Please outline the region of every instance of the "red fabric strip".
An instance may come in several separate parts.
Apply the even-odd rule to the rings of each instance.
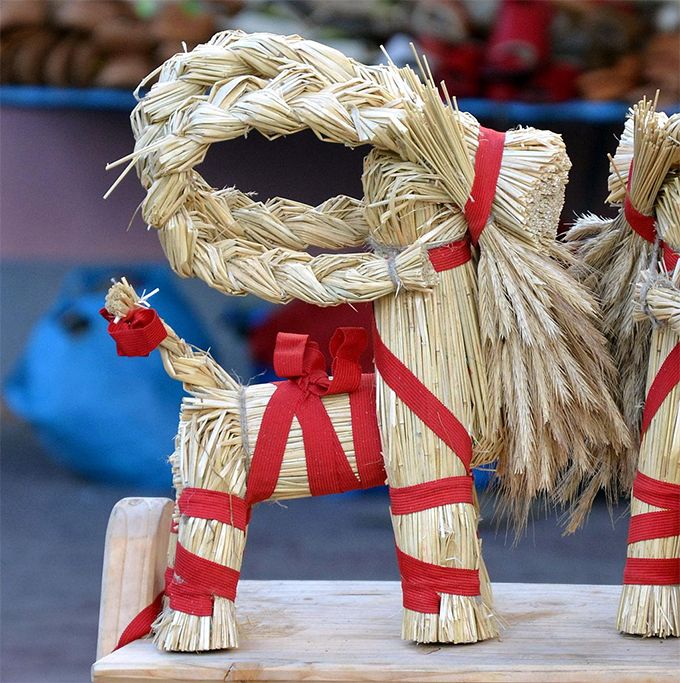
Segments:
[[[275,490],[293,418],[297,410],[297,404],[304,399],[304,395],[295,384],[288,382],[280,382],[265,409],[252,458],[246,489],[246,503],[250,506],[258,502],[270,499]]]
[[[162,609],[162,600],[172,580],[173,572],[173,567],[167,567],[164,576],[164,590],[159,593],[151,604],[140,611],[130,622],[121,635],[114,651],[135,640],[145,637],[151,633],[151,629],[154,622],[159,615]]]
[[[381,440],[377,420],[376,409],[375,376],[371,374],[362,374],[360,388],[349,396],[354,448],[357,468],[362,489],[383,485],[387,478],[383,462]]]
[[[153,602],[138,613],[130,622],[121,635],[114,649],[114,651],[136,640],[144,637],[150,634],[152,624],[156,619],[162,608],[162,600],[164,593],[160,592],[156,597]]]
[[[115,318],[104,308],[100,309],[100,314],[109,321],[108,332],[116,343],[118,356],[148,356],[168,335],[162,321],[154,309],[138,307],[130,310],[127,316],[114,323]]]
[[[343,492],[360,488],[361,483],[354,473],[343,450],[332,422],[319,396],[309,395],[299,403],[295,413],[302,431],[310,492],[313,497]]]
[[[627,543],[629,544],[652,539],[661,538],[665,538],[680,535],[680,510],[666,510],[639,514],[631,516]]]
[[[464,239],[430,249],[428,254],[435,271],[440,272],[456,268],[471,260],[471,252],[468,239]]]
[[[473,486],[473,478],[469,476],[454,476],[401,488],[390,487],[389,491],[390,499],[390,507],[392,515],[400,515],[409,514],[444,505],[462,503],[473,504],[472,490]]]
[[[643,214],[634,207],[630,199],[630,190],[632,181],[634,165],[634,159],[630,162],[628,177],[626,185],[626,191],[624,203],[624,213],[626,220],[633,230],[648,242],[654,243],[656,238],[655,217]]]
[[[680,344],[676,344],[663,363],[653,381],[646,398],[642,421],[641,435],[644,435],[657,412],[662,404],[669,394],[680,382]]]
[[[628,558],[626,564],[623,583],[629,585],[633,584],[640,585],[673,585],[680,584],[680,558],[661,559],[657,558]]]
[[[480,126],[478,136],[478,146],[475,157],[474,178],[469,197],[464,208],[464,213],[467,219],[471,242],[476,245],[483,230],[489,218],[501,167],[505,140],[505,133],[495,131]]]
[[[655,479],[638,471],[633,484],[633,490],[632,495],[642,502],[661,508],[680,511],[680,485]]]
[[[247,526],[249,515],[249,509],[243,498],[230,494],[207,489],[187,487],[183,489],[177,501],[180,513],[192,517],[218,521],[227,524],[244,531]]]
[[[385,382],[407,406],[432,431],[457,455],[463,464],[466,472],[469,473],[472,456],[472,440],[464,427],[451,411],[392,353],[383,342],[374,323],[374,346],[376,367]]]
[[[403,606],[408,609],[419,612],[428,613],[438,613],[440,605],[440,593],[467,596],[476,596],[480,594],[479,570],[445,567],[425,562],[403,552],[396,547],[398,564],[402,582]]]
[[[677,264],[680,257],[679,253],[675,251],[665,243],[662,243],[662,256],[665,267],[668,272],[673,272]]]
[[[214,595],[235,601],[240,572],[233,569],[201,557],[185,549],[179,542],[176,547],[176,553],[172,579],[166,591],[170,598],[170,607],[182,612],[199,616],[211,616]]]

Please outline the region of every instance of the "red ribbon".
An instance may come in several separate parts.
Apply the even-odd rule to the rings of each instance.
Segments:
[[[630,164],[626,188],[626,192],[624,202],[624,213],[626,220],[633,230],[644,239],[650,243],[654,243],[657,236],[655,216],[641,213],[632,203],[630,199],[630,193],[634,164],[634,158]],[[671,272],[674,270],[680,255],[667,244],[661,240],[660,247],[663,261],[667,270]]]
[[[638,500],[661,510],[638,514],[631,517],[627,544],[680,535],[680,485],[656,479],[638,471],[634,480],[632,496]],[[680,558],[637,558],[627,557],[624,573],[623,584],[658,585],[671,585],[680,584]],[[676,344],[662,364],[650,387],[645,403],[641,432],[643,438],[652,420],[673,389],[680,383],[680,344]]]
[[[168,335],[162,321],[155,310],[150,308],[133,307],[125,317],[115,323],[115,317],[104,308],[99,311],[102,316],[109,321],[108,332],[116,343],[118,355],[131,357],[142,356],[148,356]]]
[[[253,454],[246,490],[246,501],[249,505],[271,498],[276,486],[293,418],[297,418],[302,430],[310,491],[313,496],[342,492],[377,485],[385,480],[384,473],[376,458],[380,448],[374,405],[370,409],[368,401],[372,400],[372,380],[362,378],[359,359],[367,343],[365,330],[358,328],[339,328],[330,340],[330,351],[333,356],[332,379],[326,374],[324,357],[316,343],[310,342],[307,335],[283,333],[278,334],[274,357],[274,369],[281,376],[288,377],[288,381],[280,382],[266,407]],[[360,442],[361,448],[355,450],[360,477],[367,475],[371,479],[356,478],[321,399],[322,395],[349,393],[354,430],[362,435]]]
[[[468,475],[453,476],[406,487],[390,487],[389,491],[391,511],[393,515],[405,515],[448,504],[464,503],[473,504],[473,477]]]
[[[213,490],[187,487],[182,490],[177,501],[178,507],[181,514],[191,517],[218,521],[244,531],[249,521],[250,510],[244,499],[234,495]]]
[[[680,344],[676,344],[664,361],[652,383],[648,392],[643,413],[641,432],[641,436],[644,436],[652,420],[664,401],[673,389],[680,381]]]
[[[476,245],[487,223],[489,218],[501,167],[506,134],[486,128],[480,126],[478,134],[478,147],[475,157],[474,178],[469,197],[463,209],[467,220],[471,243]]]
[[[403,606],[408,609],[424,613],[439,613],[440,593],[467,596],[476,596],[480,594],[479,570],[446,567],[429,563],[404,553],[400,549],[396,548],[398,564],[402,582]]]
[[[464,264],[471,259],[471,253],[468,239],[464,239],[430,249],[428,254],[435,271],[440,272],[452,269]]]
[[[175,561],[173,569],[172,579],[166,588],[166,593],[170,599],[170,607],[182,612],[198,616],[212,616],[214,596],[218,596],[235,601],[240,572],[231,568],[196,555],[177,543]]]

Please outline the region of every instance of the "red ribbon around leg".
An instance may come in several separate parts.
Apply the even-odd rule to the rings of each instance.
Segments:
[[[642,502],[662,509],[632,516],[630,522],[628,544],[680,535],[680,485],[656,479],[638,471],[633,486],[632,496]],[[627,557],[623,580],[623,584],[654,585],[673,585],[680,584],[680,558],[639,558]],[[649,389],[644,408],[641,433],[643,440],[651,423],[661,406],[673,390],[680,382],[680,344],[676,344],[661,366]]]

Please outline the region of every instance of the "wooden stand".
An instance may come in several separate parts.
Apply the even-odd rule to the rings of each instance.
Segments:
[[[501,639],[469,645],[416,645],[399,639],[401,601],[399,584],[391,582],[291,581],[242,581],[238,598],[241,646],[238,650],[198,654],[161,653],[149,641],[137,641],[113,653],[109,653],[132,614],[149,603],[162,578],[171,502],[163,499],[123,499],[114,508],[107,533],[97,661],[92,668],[93,682],[102,683],[244,681],[436,681],[599,682],[677,681],[680,643],[676,638],[663,641],[620,635],[614,625],[620,587],[546,584],[494,584],[494,594],[498,611],[508,624]],[[156,567],[155,573],[142,568]]]

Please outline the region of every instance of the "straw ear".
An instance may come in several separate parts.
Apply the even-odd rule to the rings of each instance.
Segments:
[[[193,348],[177,335],[171,327],[162,321],[168,336],[158,346],[166,372],[171,378],[183,383],[187,392],[196,393],[212,388],[229,389],[239,388],[239,384],[206,352]],[[112,316],[125,317],[133,307],[140,305],[142,300],[126,279],[122,278],[120,282],[114,283],[108,292],[105,301],[105,308]]]

